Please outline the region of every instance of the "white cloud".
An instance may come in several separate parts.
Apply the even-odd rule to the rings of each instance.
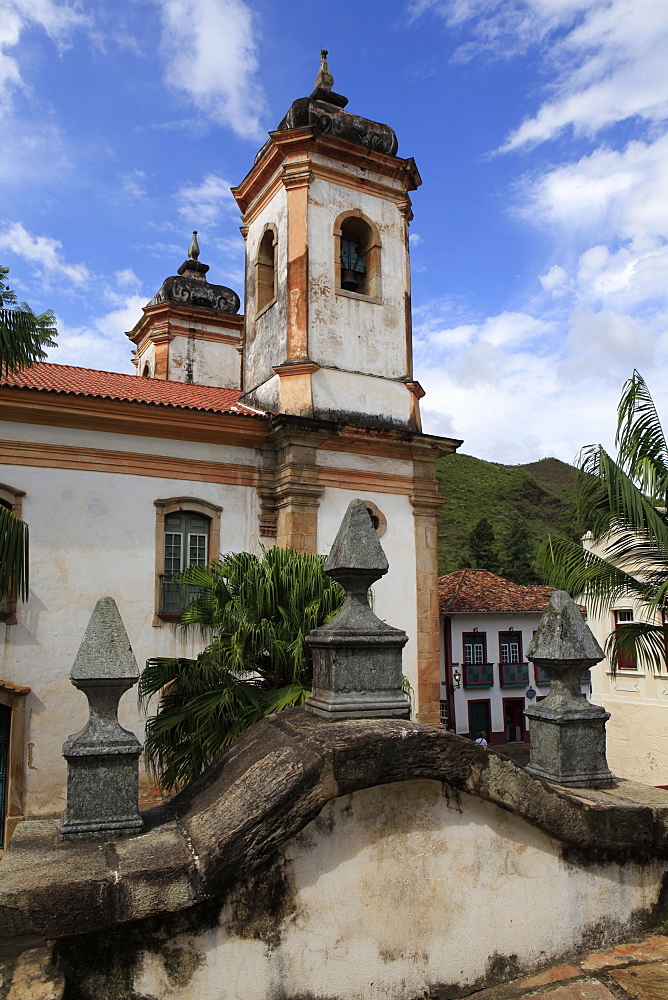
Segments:
[[[261,137],[260,117],[265,112],[265,98],[257,77],[258,61],[256,51],[257,22],[254,13],[242,0],[157,0],[161,11],[162,29],[161,51],[165,62],[165,79],[168,84],[187,96],[198,111],[218,123],[230,126],[241,137],[256,140]]]
[[[56,2],[58,0],[3,0],[2,9],[0,13],[0,111],[6,111],[10,106],[13,92],[24,85],[19,62],[18,55],[15,51],[19,45],[22,33],[33,27],[38,27],[62,50],[68,43],[74,29],[88,22],[88,16],[84,14],[79,3]]]
[[[62,252],[62,244],[59,240],[45,236],[32,236],[21,223],[5,223],[0,230],[0,250],[16,255],[36,267],[38,275],[47,281],[53,278],[66,278],[77,286],[90,280],[90,272],[84,264],[70,264],[64,258]]]
[[[539,276],[539,280],[542,286],[546,290],[556,294],[563,291],[563,287],[566,283],[568,278],[567,273],[562,266],[554,264],[546,274]]]
[[[568,227],[569,231],[598,230],[613,238],[634,238],[640,233],[665,236],[668,232],[668,132],[651,141],[631,141],[622,150],[602,147],[574,162],[564,164],[548,170],[529,187],[527,214],[536,221],[551,226]]]
[[[612,448],[617,401],[622,384],[635,366],[647,374],[659,403],[668,390],[668,374],[665,363],[668,353],[668,315],[652,313],[643,319],[607,308],[597,310],[586,304],[565,307],[550,321],[525,313],[503,313],[472,324],[449,324],[453,310],[448,303],[434,302],[415,313],[415,373],[427,392],[422,408],[425,431],[464,438],[463,451],[494,461],[524,462],[552,455],[571,462],[583,444],[598,440]]]
[[[230,184],[222,177],[213,173],[207,174],[199,185],[184,185],[177,192],[175,196],[178,203],[178,209],[179,213],[193,229],[214,225],[220,218],[223,213],[229,211],[238,211],[236,204],[230,190]]]
[[[125,173],[120,176],[121,186],[122,191],[131,197],[137,199],[142,199],[146,197],[145,183],[146,175],[145,171],[138,169],[134,169]]]
[[[131,360],[131,343],[125,335],[135,324],[142,314],[141,309],[147,303],[144,296],[132,294],[123,299],[123,304],[92,320],[84,326],[70,327],[61,318],[57,317],[58,335],[58,346],[48,352],[50,361],[60,364],[67,364],[104,370],[134,373],[134,367]]]
[[[508,150],[547,141],[569,126],[579,133],[593,134],[620,121],[636,116],[652,124],[668,116],[668,4],[663,0],[418,0],[412,7],[414,17],[435,9],[451,28],[469,24],[472,38],[458,50],[458,57],[470,59],[486,52],[502,58],[526,53],[534,46],[550,71],[549,96],[535,114],[517,126],[502,148]]]
[[[553,97],[544,103],[535,115],[521,124],[508,139],[505,149],[510,149],[551,139],[566,127],[591,134],[625,119],[637,117],[651,123],[663,120],[668,116],[668,6],[664,0],[584,0],[565,8],[555,0],[534,0],[528,6],[544,38],[550,28],[547,11],[565,27],[564,35],[550,47],[550,60],[558,68]],[[574,10],[581,16],[571,21]]]
[[[665,302],[668,290],[668,137],[667,133],[651,142],[632,141],[623,149],[600,148],[576,161],[549,170],[531,184],[522,214],[577,249],[572,261],[554,265],[549,273],[538,279],[546,290],[571,291],[578,300],[631,310],[652,300]]]

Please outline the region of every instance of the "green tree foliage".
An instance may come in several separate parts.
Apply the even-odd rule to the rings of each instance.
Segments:
[[[206,568],[193,566],[182,573],[182,582],[203,588],[181,616],[184,628],[195,627],[210,641],[195,660],[159,658],[149,660],[140,680],[139,697],[145,706],[153,695],[160,695],[157,713],[148,719],[145,748],[148,766],[165,789],[172,790],[194,779],[240,735],[255,722],[275,712],[303,703],[312,689],[312,657],[304,638],[313,628],[321,626],[337,612],[343,600],[344,590],[323,573],[324,557],[273,547],[259,557],[249,553],[230,554]]]
[[[54,313],[49,310],[37,316],[26,303],[18,303],[16,294],[7,284],[8,267],[0,266],[0,378],[15,373],[47,357],[45,348],[55,346],[56,327]],[[28,527],[9,510],[0,504],[0,602],[13,593],[25,601],[28,593]]]
[[[488,519],[482,517],[469,534],[469,548],[472,567],[477,568],[483,568],[495,573],[500,572],[500,565],[495,534],[492,525]]]
[[[539,582],[539,577],[534,567],[535,551],[525,523],[519,520],[511,523],[502,539],[501,550],[502,575],[507,579],[519,584],[535,584]]]
[[[592,542],[604,555],[599,555],[568,539],[551,537],[539,553],[548,582],[567,590],[573,595],[582,595],[593,613],[608,612],[619,599],[635,599],[643,610],[642,620],[621,625],[607,638],[606,647],[614,671],[621,656],[659,668],[666,663],[668,628],[653,621],[668,611],[668,450],[664,433],[650,393],[642,376],[636,370],[625,385],[619,405],[616,441],[618,452],[615,460],[598,444],[583,449],[577,486],[577,514],[581,529],[590,533]]]

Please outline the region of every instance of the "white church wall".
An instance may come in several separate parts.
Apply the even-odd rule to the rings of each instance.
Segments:
[[[137,363],[137,374],[142,376],[148,365],[147,377],[154,377],[155,369],[155,345],[152,341],[148,341],[142,348],[141,353],[137,353],[136,357]]]
[[[377,456],[336,451],[324,449],[319,449],[316,454],[316,461],[319,466],[380,473],[384,475],[407,476],[412,476],[414,471],[412,460],[394,459]]]
[[[309,356],[317,363],[394,378],[407,377],[405,278],[405,247],[402,217],[394,200],[377,197],[359,190],[315,178],[309,191]],[[340,212],[358,209],[378,227],[382,243],[381,256],[382,291],[378,303],[354,295],[338,294],[333,229]],[[339,165],[322,157],[324,164],[335,168]]]
[[[434,780],[413,780],[370,788],[330,801],[316,819],[279,849],[277,861],[262,883],[249,880],[231,891],[215,925],[163,935],[150,947],[140,948],[133,969],[133,991],[149,1000],[169,997],[179,1000],[253,1000],[272,997],[336,997],[344,1000],[456,996],[541,968],[582,950],[583,939],[596,944],[623,940],[659,901],[666,864],[662,859],[620,862],[569,857],[562,843],[514,814],[476,796],[453,790]],[[173,976],[174,957],[188,955],[182,978]],[[262,909],[269,884],[273,888],[271,912]]]
[[[385,378],[376,378],[365,375],[322,368],[312,374],[313,411],[316,416],[360,414],[369,422],[379,418],[385,423],[394,421],[406,425],[409,421],[411,396],[404,383]]]
[[[140,668],[149,656],[195,655],[204,644],[199,636],[186,637],[171,622],[153,627],[156,562],[156,499],[187,495],[221,506],[220,552],[255,549],[256,490],[246,487],[146,476],[52,468],[2,465],[2,480],[24,490],[23,515],[31,531],[31,590],[27,604],[18,603],[16,625],[0,624],[0,674],[5,680],[30,687],[26,794],[31,815],[59,812],[64,807],[65,765],[60,752],[64,738],[80,729],[87,719],[86,699],[70,685],[69,673],[97,597],[110,594],[116,600]],[[138,708],[135,689],[124,696],[120,711],[120,722],[143,738],[144,719]]]
[[[173,381],[182,381],[211,386],[222,386],[232,388],[240,388],[240,355],[236,345],[214,340],[215,333],[210,341],[198,338],[177,336],[169,344],[169,365],[168,378]],[[194,329],[204,329],[203,324],[194,324]]]
[[[287,355],[287,192],[282,186],[250,224],[246,240],[246,291],[245,314],[246,318],[243,389],[249,391],[273,377],[272,367],[285,362]],[[256,318],[255,313],[255,265],[261,240],[268,224],[276,227],[278,240],[275,250],[277,256],[276,269],[276,280],[278,293],[276,301]]]
[[[2,433],[6,441],[34,443],[38,441],[46,445],[97,449],[167,457],[174,460],[187,459],[205,462],[219,462],[225,465],[235,464],[258,467],[261,460],[260,453],[254,449],[204,442],[143,436],[139,434],[129,434],[41,425],[36,432],[34,425],[15,422],[2,422]],[[0,480],[7,482],[2,470],[8,466],[0,465]],[[20,484],[12,483],[15,488],[23,488]]]
[[[417,631],[416,574],[413,509],[407,496],[369,491],[327,488],[321,498],[318,514],[318,553],[329,553],[348,505],[352,499],[359,497],[376,505],[387,520],[387,526],[381,540],[390,567],[387,575],[373,585],[374,609],[377,616],[391,625],[406,631],[410,639],[403,651],[403,671],[415,693],[417,689],[416,635]]]

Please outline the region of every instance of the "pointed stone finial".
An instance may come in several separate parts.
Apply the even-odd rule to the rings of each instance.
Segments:
[[[188,252],[188,258],[195,261],[198,261],[200,252],[200,250],[197,238],[198,231],[193,231],[191,243]]]
[[[353,572],[362,573],[370,579],[367,586],[388,572],[389,564],[372,523],[370,512],[363,500],[355,499],[349,504],[324,567],[326,573],[339,582],[343,582],[342,576]]]
[[[315,89],[322,91],[331,91],[334,83],[334,79],[327,62],[328,49],[321,49],[321,59],[319,71],[315,81]]]
[[[547,673],[550,679],[550,693],[542,702],[525,710],[531,726],[530,760],[526,770],[555,782],[574,787],[605,787],[615,779],[607,766],[605,724],[610,715],[602,708],[581,698],[581,676],[604,657],[603,650],[582,618],[581,611],[566,591],[556,591],[552,596],[546,611],[527,650],[527,658]]]
[[[89,704],[89,719],[84,727],[65,741],[62,752],[67,762],[67,807],[62,817],[60,830],[62,837],[136,833],[143,825],[138,809],[138,760],[142,747],[133,733],[122,728],[117,717],[119,699],[138,681],[139,669],[114,598],[102,597],[96,603],[70,674],[71,683],[86,694]]]
[[[112,597],[102,597],[97,601],[75,659],[70,676],[72,683],[76,686],[82,686],[79,682],[95,680],[102,682],[108,679],[130,681],[130,686],[138,680],[139,674],[138,666],[116,603]]]
[[[368,593],[370,585],[388,572],[389,565],[372,523],[370,513],[363,500],[356,499],[350,502],[325,565],[325,572],[344,587],[346,594],[341,610],[330,622],[310,633],[306,640],[313,652],[313,691],[305,705],[310,712],[329,719],[397,717],[408,718],[410,704],[402,688],[402,649],[407,641],[406,633],[380,620],[369,606]]]
[[[583,620],[581,611],[567,592],[560,589],[552,595],[545,613],[528,648],[527,655],[534,662],[544,660],[589,661],[592,666],[604,658],[604,653],[590,629]]]

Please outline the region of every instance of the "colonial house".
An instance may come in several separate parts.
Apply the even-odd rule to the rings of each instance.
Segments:
[[[421,433],[420,385],[413,379],[408,236],[412,193],[421,182],[414,160],[399,158],[393,129],[344,110],[347,100],[332,91],[325,73],[310,96],[295,101],[233,193],[240,208],[245,249],[245,314],[235,291],[209,282],[196,239],[178,273],[167,278],[130,333],[138,374],[125,375],[56,364],[40,364],[0,383],[0,501],[29,523],[31,587],[26,604],[7,597],[0,613],[0,747],[6,834],[22,816],[55,814],[64,808],[65,768],[60,746],[87,720],[86,698],[69,684],[68,674],[97,597],[110,594],[116,600],[140,667],[149,655],[195,655],[198,640],[186,640],[174,624],[187,596],[173,578],[181,568],[230,552],[276,545],[327,553],[349,500],[364,498],[389,559],[392,572],[375,587],[375,612],[409,634],[403,667],[414,692],[415,716],[425,723],[439,723],[439,637],[436,523],[440,503],[434,471],[435,459],[456,449],[461,442]],[[132,692],[121,703],[121,723],[141,735],[142,720]],[[155,792],[143,781],[146,801]]]
[[[524,716],[525,709],[548,694],[550,682],[546,672],[526,661],[526,651],[553,592],[553,587],[538,585],[518,585],[487,570],[466,568],[442,576],[439,581],[439,602],[441,621],[441,723],[456,733],[475,739],[481,731],[486,733],[488,742],[509,751],[520,750],[529,740],[528,723]],[[588,696],[591,682],[587,675],[582,677],[582,694]]]
[[[662,787],[668,787],[668,672],[666,662],[658,669],[622,656],[614,673],[608,656],[592,670],[592,700],[606,708],[611,716],[606,725],[608,762],[614,773],[621,777]],[[610,611],[589,611],[588,623],[603,649],[610,633],[620,625],[632,621],[652,621],[656,624],[663,624],[661,615],[648,619],[646,611],[631,597],[617,600]],[[589,536],[585,536],[584,543],[587,548],[594,549]]]

